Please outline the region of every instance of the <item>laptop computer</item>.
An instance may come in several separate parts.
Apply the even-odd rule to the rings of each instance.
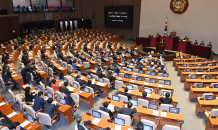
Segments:
[[[107,70],[103,70],[104,73],[107,73]]]
[[[212,66],[216,66],[216,63],[212,63]]]
[[[132,58],[132,61],[135,62],[135,60],[136,59]]]
[[[130,66],[134,66],[134,63],[130,63]]]
[[[98,81],[103,83],[105,81],[101,78],[100,77]]]
[[[195,56],[195,58],[198,58],[198,56]]]
[[[101,118],[101,113],[97,111],[93,110],[92,111],[92,116],[96,118]]]
[[[180,60],[180,62],[184,62],[184,60]]]
[[[127,90],[133,90],[133,86],[131,85],[127,85],[125,86],[129,89]]]
[[[121,64],[125,64],[125,61],[121,61]]]
[[[132,72],[132,69],[131,68],[127,68],[127,71]]]
[[[98,69],[99,68],[95,67],[95,70],[98,71]]]
[[[90,79],[92,78],[91,75],[87,75],[87,78]]]
[[[142,60],[140,60],[140,63],[144,63],[144,61]]]
[[[32,124],[34,121],[34,119],[31,115],[27,114],[27,120],[31,122]]]
[[[149,82],[152,83],[156,83],[156,79],[149,79]]]
[[[136,77],[137,82],[138,81],[142,81],[142,77],[138,77],[140,76]]]
[[[153,126],[148,125],[144,125],[144,129],[142,130],[153,130]]]
[[[125,120],[120,118],[116,118],[115,116],[114,120],[114,124],[115,124],[123,126],[125,125]]]
[[[196,64],[191,65],[194,67],[195,67],[198,65]]]
[[[169,74],[165,73],[165,75],[163,72],[162,77],[169,77]]]
[[[205,75],[205,79],[211,79],[211,76],[207,75]]]
[[[74,88],[78,89],[78,85],[74,83],[73,86]]]
[[[118,66],[118,69],[122,69],[122,67],[120,66]]]
[[[80,62],[80,66],[81,65],[84,63]]]
[[[144,88],[144,92],[147,92],[148,94],[152,94],[152,89],[146,88]]]
[[[144,74],[144,71],[142,70],[138,70],[139,75],[140,74]]]
[[[191,69],[185,69],[185,72],[191,72]]]
[[[62,67],[65,67],[64,63],[63,65],[62,63]]]
[[[117,72],[113,72],[113,75],[116,76],[118,75]]]
[[[48,91],[47,95],[49,98],[53,98],[53,94],[49,92]]]
[[[128,74],[124,74],[124,78],[129,79],[129,75]]]
[[[197,72],[203,72],[203,69],[197,69]]]
[[[81,71],[77,71],[77,74],[80,75],[81,75]]]
[[[138,102],[139,101],[130,99],[129,102],[131,102],[134,106],[138,106]]]
[[[5,96],[4,98],[4,102],[7,103],[8,103],[8,100]]]
[[[66,105],[66,100],[65,100],[61,98],[60,99],[60,103],[64,105]]]
[[[84,88],[84,92],[89,93],[90,93],[90,89],[86,87]]]
[[[55,79],[60,80],[60,77],[58,76],[55,77],[57,78]]]
[[[187,67],[187,64],[182,64],[183,67]]]
[[[164,83],[164,85],[171,86],[171,81],[167,80],[165,80]]]
[[[15,106],[14,104],[14,110],[15,112],[19,112],[19,107],[17,103]]]
[[[214,88],[218,88],[218,84],[214,84]]]
[[[40,93],[41,89],[40,87],[39,87],[37,87],[37,91],[39,91]]]
[[[118,102],[120,102],[120,97],[115,95],[112,95],[112,100]]]
[[[171,107],[169,109],[169,113],[179,114],[179,110],[181,110],[179,108]]]
[[[193,79],[197,79],[197,75],[191,75],[191,77],[189,78]]]
[[[181,59],[181,57],[177,57],[177,59]]]
[[[156,76],[156,72],[150,72],[151,77],[152,76]]]
[[[215,69],[210,69],[209,71],[211,72],[215,72]]]
[[[153,104],[149,103],[148,109],[157,110],[158,110],[158,105],[157,104]]]
[[[197,83],[197,88],[204,88],[204,84],[202,83]]]
[[[205,100],[214,100],[214,95],[206,95],[205,98]]]

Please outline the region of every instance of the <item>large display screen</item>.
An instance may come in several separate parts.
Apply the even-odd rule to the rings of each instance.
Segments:
[[[116,27],[129,28],[133,28],[133,6],[105,6],[104,10],[105,16],[105,26],[108,27]]]

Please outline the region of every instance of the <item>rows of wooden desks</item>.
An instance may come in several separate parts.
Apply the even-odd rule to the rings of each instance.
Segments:
[[[20,112],[18,113],[15,112],[12,105],[9,103],[6,104],[4,101],[4,98],[1,94],[0,96],[0,110],[2,114],[3,114],[5,118],[11,122],[18,122],[20,123],[22,128],[30,130],[41,130],[41,126],[38,124],[34,122],[35,123],[29,123],[31,122],[27,121],[27,117]],[[9,115],[13,113],[14,113],[16,114],[12,114],[14,115],[12,116]]]
[[[211,83],[218,83],[218,79],[186,79],[184,85],[184,90],[189,89],[190,89],[191,86],[195,84],[193,83],[202,83],[209,86]]]
[[[184,72],[185,72],[186,69],[191,69],[191,72],[195,72],[199,69],[203,69],[204,71],[208,71],[208,69],[215,69],[215,71],[218,71],[218,65],[214,66],[207,66],[193,67],[187,66],[189,67],[181,67],[183,66],[178,67],[177,75],[179,76]]]

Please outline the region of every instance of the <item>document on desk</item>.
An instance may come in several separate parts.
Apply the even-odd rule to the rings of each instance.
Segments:
[[[116,105],[110,104],[109,104],[107,108],[108,109],[112,111],[113,113],[114,111],[114,106]]]
[[[121,126],[119,125],[115,125],[115,130],[121,130]]]
[[[128,130],[133,130],[135,129],[128,128]]]
[[[135,75],[138,73],[133,73]]]
[[[1,102],[0,105],[1,106],[5,105],[5,102]]]
[[[136,80],[132,80],[129,82],[133,82],[132,83]]]
[[[96,125],[102,120],[99,118],[95,118],[93,122],[92,123]]]
[[[96,72],[96,70],[91,71],[94,72]]]
[[[198,72],[196,73],[198,74],[202,74],[204,73]]]
[[[67,87],[67,88],[70,92],[74,90],[74,88],[72,87]]]
[[[79,91],[75,93],[80,94],[84,91]]]
[[[151,94],[148,94],[147,92],[147,97],[150,97]]]
[[[10,118],[17,114],[16,112],[12,112],[12,113],[6,116],[9,118]]]
[[[150,77],[147,75],[145,75],[145,77]]]
[[[54,101],[51,103],[56,105],[58,102],[56,101]]]
[[[133,90],[128,90],[127,93],[131,93],[132,91]]]
[[[59,69],[63,69],[63,67],[59,67]]]
[[[12,75],[12,77],[18,76],[17,73],[16,75]]]
[[[162,87],[162,84],[158,84],[158,87]]]
[[[165,112],[161,112],[161,117],[166,117],[167,115],[167,113]]]
[[[156,115],[157,117],[159,112],[157,110],[153,110],[153,114],[151,115]]]
[[[148,85],[147,81],[146,83],[145,81],[144,85]]]
[[[31,122],[27,120],[25,121],[19,125],[23,128]]]
[[[95,80],[94,78],[92,81],[92,84],[94,84]]]
[[[161,79],[161,77],[158,77],[158,79]]]
[[[119,77],[118,80],[121,80],[122,78],[123,77]]]
[[[102,86],[104,86],[104,83],[98,82],[97,85]]]
[[[81,80],[85,78],[86,77],[82,77],[80,78]]]
[[[59,85],[63,85],[64,83],[62,80],[59,84]]]

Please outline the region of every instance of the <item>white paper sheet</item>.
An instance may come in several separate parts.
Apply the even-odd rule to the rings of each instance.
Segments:
[[[151,94],[148,94],[147,92],[147,97],[150,97]]]
[[[198,74],[202,74],[204,73],[198,72],[196,73]]]
[[[59,69],[63,69],[63,67],[59,67]]]
[[[92,84],[94,84],[95,80],[94,78],[92,81]]]
[[[62,80],[59,84],[59,85],[63,85],[64,83]]]
[[[135,129],[128,128],[128,130],[133,130]]]
[[[159,112],[157,110],[153,110],[153,114],[151,115],[156,115],[157,117]]]
[[[56,105],[58,102],[56,101],[54,101],[51,103]]]
[[[115,128],[115,130],[121,130],[121,126],[120,125],[116,125]]]
[[[158,87],[162,87],[162,85],[160,84],[158,84]]]
[[[133,73],[135,75],[138,73]]]
[[[133,90],[128,90],[127,93],[131,93],[132,91]]]
[[[96,70],[91,71],[94,72],[96,72]]]
[[[133,82],[132,83],[136,80],[132,80],[129,82]]]
[[[145,77],[148,77],[148,75],[145,75]]]
[[[21,124],[19,125],[23,128],[30,123],[31,123],[31,122],[27,120],[25,121]]]
[[[67,88],[70,92],[74,90],[74,88],[72,87],[67,87]]]
[[[148,85],[147,81],[146,83],[145,81],[144,85]]]
[[[161,112],[161,117],[166,117],[167,115],[167,113],[165,112]]]
[[[112,111],[113,113],[114,111],[114,106],[116,105],[110,104],[109,104],[107,108],[108,109]]]
[[[9,118],[10,118],[17,114],[16,112],[12,112],[12,113],[6,116]]]
[[[92,123],[96,125],[102,120],[99,118],[95,118],[93,122]]]
[[[19,76],[17,75],[12,75],[12,77]]]
[[[123,77],[119,77],[118,80],[121,80],[122,78]]]
[[[158,77],[158,79],[161,79],[161,77]]]
[[[81,80],[85,78],[86,77],[82,77],[80,78]]]
[[[102,86],[104,86],[104,83],[98,82],[97,85]]]
[[[6,103],[5,102],[1,102],[0,105],[1,106],[5,105]]]

